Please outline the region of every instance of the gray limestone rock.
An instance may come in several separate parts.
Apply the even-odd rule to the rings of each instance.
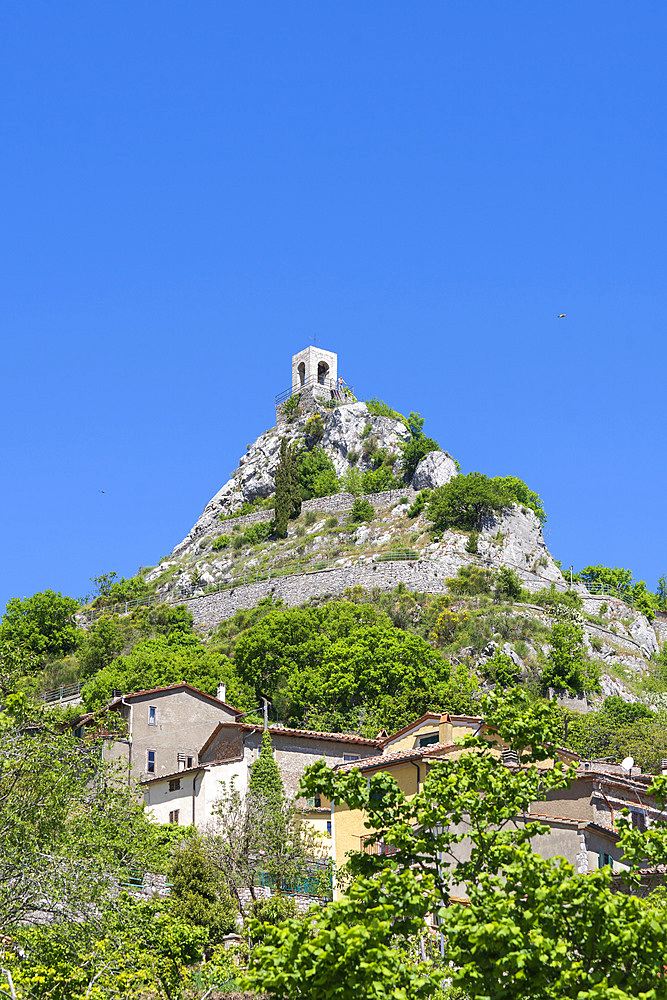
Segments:
[[[412,479],[412,485],[415,490],[431,489],[444,485],[458,474],[454,460],[448,453],[441,451],[431,451],[418,464]]]
[[[411,434],[401,421],[370,414],[365,403],[356,403],[337,408],[328,414],[325,423],[325,431],[321,444],[331,459],[339,476],[343,474],[349,466],[349,455],[356,455],[356,467],[363,472],[372,468],[370,457],[364,455],[364,443],[375,440],[377,447],[384,449],[389,453],[398,455],[399,459],[393,467],[396,474],[400,469],[400,444],[409,440]]]
[[[516,667],[521,668],[522,666],[522,662],[512,644],[506,642],[502,648],[502,652],[511,659]]]
[[[660,648],[656,637],[656,633],[646,618],[642,614],[637,614],[629,629],[632,638],[643,648],[642,652],[648,658]]]

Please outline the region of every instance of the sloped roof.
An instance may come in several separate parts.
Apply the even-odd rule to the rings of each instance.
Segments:
[[[126,701],[155,694],[162,694],[178,690],[186,690],[207,700],[212,702],[217,705],[221,705],[229,710],[238,717],[244,715],[241,711],[211,695],[185,682],[179,682],[165,686],[133,692],[112,700],[108,707],[115,707]]]
[[[348,734],[334,733],[269,726],[269,731],[272,736],[295,736],[304,738],[342,742],[351,745],[378,746],[382,744],[380,740],[361,737],[354,734]],[[238,731],[242,730],[248,732],[263,732],[263,726],[231,721],[220,721],[199,751],[200,756],[206,751],[222,728],[231,727]]]
[[[444,750],[458,748],[456,743],[452,742],[431,744],[424,747],[386,753],[337,765],[336,770],[341,771],[349,771],[357,768],[364,770],[385,766],[391,766],[406,761],[431,757]]]
[[[430,722],[437,724],[448,722],[481,723],[484,720],[479,716],[455,715],[448,712],[427,712],[419,718],[408,724],[397,731],[390,734],[380,739],[381,745],[386,745],[420,727],[421,726]]]

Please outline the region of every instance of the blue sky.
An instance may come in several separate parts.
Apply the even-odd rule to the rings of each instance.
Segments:
[[[375,396],[426,416],[426,429],[470,471],[518,475],[542,496],[548,513],[547,544],[563,563],[627,565],[652,588],[667,568],[663,523],[665,500],[665,110],[667,7],[657,3],[337,3],[39,2],[6,2],[0,12],[0,82],[3,146],[0,168],[3,232],[0,250],[2,537],[0,603],[50,587],[79,597],[90,590],[89,578],[113,570],[127,576],[171,551],[230,473],[247,444],[274,422],[273,395],[289,384],[290,356],[317,335],[361,398]]]

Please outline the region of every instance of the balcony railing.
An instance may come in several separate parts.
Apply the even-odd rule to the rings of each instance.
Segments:
[[[372,842],[370,836],[362,836],[360,839],[360,846],[362,851],[366,854],[374,856],[391,856],[397,854],[399,849],[393,845],[386,844],[381,841]]]

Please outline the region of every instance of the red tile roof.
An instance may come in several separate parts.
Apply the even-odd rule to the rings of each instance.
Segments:
[[[362,758],[356,761],[337,765],[336,770],[344,770],[348,771],[357,768],[361,770],[371,769],[384,766],[388,766],[417,758],[421,759],[426,757],[435,756],[440,751],[457,747],[454,742],[431,744],[424,747],[386,753],[367,758]]]
[[[269,732],[273,735],[293,735],[306,737],[316,739],[321,739],[372,746],[380,746],[381,740],[374,738],[365,738],[357,735],[348,733],[334,733],[323,731],[316,731],[300,729],[293,729],[276,726],[269,726]],[[241,727],[248,730],[263,731],[262,725],[253,725],[245,723],[239,723]]]
[[[320,740],[338,741],[353,745],[380,746],[380,740],[364,738],[353,734],[329,733],[329,732],[294,729],[273,726],[269,726],[269,731],[272,736],[295,736]],[[263,732],[263,726],[231,721],[226,722],[220,721],[198,753],[200,756],[205,752],[223,727],[230,727],[248,732]]]

